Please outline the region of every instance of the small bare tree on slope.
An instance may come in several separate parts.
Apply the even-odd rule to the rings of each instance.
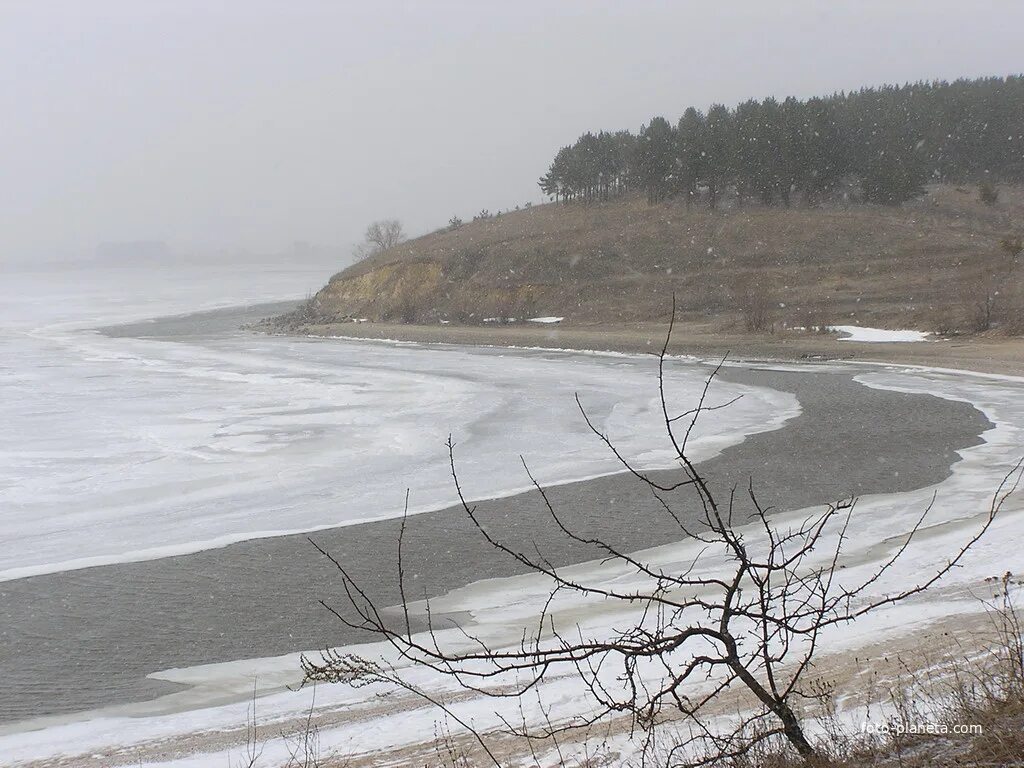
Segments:
[[[495,648],[459,626],[461,643],[445,642],[426,607],[428,629],[413,631],[402,557],[403,522],[398,542],[397,578],[403,602],[399,618],[388,618],[338,560],[313,543],[338,569],[351,614],[323,603],[343,624],[365,630],[388,643],[400,658],[431,669],[470,692],[500,699],[535,693],[541,683],[566,669],[580,680],[589,699],[573,716],[533,727],[505,722],[504,732],[535,742],[625,716],[634,735],[640,737],[641,764],[708,765],[745,756],[767,740],[784,739],[800,756],[812,761],[818,752],[801,721],[802,699],[818,697],[815,686],[801,684],[817,652],[822,632],[923,592],[955,568],[986,531],[1021,478],[1021,463],[1004,478],[978,528],[949,558],[914,583],[882,595],[872,590],[906,553],[925,522],[931,503],[879,564],[851,584],[844,577],[842,557],[856,500],[842,500],[790,527],[776,526],[751,485],[720,500],[687,454],[687,443],[700,416],[730,404],[706,405],[708,392],[718,368],[707,380],[697,407],[674,414],[665,398],[665,361],[672,332],[671,325],[658,361],[662,419],[680,469],[679,479],[667,484],[634,467],[578,405],[591,430],[629,472],[649,489],[659,508],[678,523],[680,535],[701,542],[700,552],[684,568],[671,572],[569,527],[526,468],[553,521],[564,536],[592,548],[596,557],[624,566],[643,587],[620,588],[621,583],[578,580],[535,553],[505,543],[500,533],[485,527],[463,494],[456,468],[454,443],[448,442],[452,476],[466,514],[493,549],[551,581],[550,595],[540,615],[524,629],[519,644]],[[454,713],[442,696],[411,683],[400,669],[384,660],[330,650],[302,661],[306,681],[343,682],[358,686],[384,682],[420,695],[468,729],[495,765],[501,765],[484,735]],[[551,605],[566,593],[635,608],[636,622],[624,629],[601,634],[574,626],[557,626]],[[748,707],[724,730],[712,706],[733,688],[745,694]],[[670,719],[689,727],[667,747],[656,742],[658,727]],[[679,512],[686,503],[697,505],[697,524],[689,524]]]
[[[406,239],[401,223],[396,219],[387,219],[371,223],[367,228],[364,239],[377,251],[383,251],[398,245]]]
[[[355,246],[353,254],[357,261],[387,250],[400,244],[407,239],[400,221],[396,219],[385,219],[370,223],[366,229],[363,242]]]

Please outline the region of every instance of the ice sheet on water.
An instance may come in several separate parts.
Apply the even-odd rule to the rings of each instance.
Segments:
[[[858,526],[846,544],[849,560],[843,578],[854,584],[890,553],[926,506],[933,504],[926,535],[875,588],[880,595],[907,584],[942,563],[978,525],[1001,478],[1018,459],[1024,433],[1024,399],[1020,398],[1023,379],[900,366],[880,366],[861,370],[857,379],[868,386],[904,392],[923,392],[974,403],[994,422],[981,444],[964,449],[950,477],[936,486],[903,493],[865,497],[858,504]],[[239,694],[235,703],[130,720],[130,739],[133,745],[192,735],[242,728],[247,719],[247,694],[256,677],[268,693],[260,698],[260,717],[267,722],[302,721],[314,695],[310,687],[294,692],[284,688],[298,679],[296,654],[270,659],[243,660],[164,672],[156,677],[191,685],[199,703],[229,690]],[[828,631],[820,640],[825,665],[832,656],[850,656],[886,637],[895,645],[900,637],[918,637],[934,622],[975,615],[986,609],[977,596],[985,578],[1006,570],[1006,543],[1019,540],[1024,522],[1024,503],[1014,498],[962,566],[923,598],[881,610],[863,620]],[[533,574],[479,582],[432,601],[433,612],[457,611],[472,618],[470,630],[496,648],[519,643],[523,627],[545,605],[556,624],[581,622],[584,632],[609,635],[635,618],[616,601],[591,601],[567,592],[548,605],[549,583]],[[335,722],[319,731],[319,743],[325,752],[335,748],[343,755],[373,754],[411,744],[431,742],[439,712],[419,702],[381,709],[376,689],[327,686],[314,691],[320,711],[335,714]],[[458,715],[483,730],[501,725],[497,715],[540,723],[552,713],[579,713],[588,699],[576,674],[549,674],[536,695],[517,701],[462,696],[452,703]],[[0,738],[0,746],[17,759],[124,748],[126,717],[104,717]],[[620,591],[645,581],[613,560],[573,565],[567,575],[587,583],[614,584]],[[195,754],[178,756],[158,764],[178,768],[228,763],[239,758],[243,747],[225,748],[221,739],[197,743]],[[640,555],[647,562],[665,570],[691,565],[701,545],[691,540],[654,548]],[[436,692],[454,684],[424,667],[403,669],[417,685]],[[285,765],[288,757],[284,740],[271,740],[263,757],[268,765]],[[809,510],[786,513],[775,521],[780,525],[796,524]],[[352,649],[369,656],[388,652],[383,644]],[[462,637],[455,629],[442,631],[441,643],[458,643]],[[827,558],[831,552],[828,540],[816,556]],[[748,531],[750,544],[757,547],[757,528]],[[854,718],[856,711],[840,711],[840,717]],[[536,703],[543,698],[544,714]]]
[[[549,484],[615,472],[619,465],[590,435],[573,402],[577,390],[597,422],[639,463],[661,466],[670,460],[659,425],[654,360],[479,349],[436,348],[241,336],[168,340],[108,338],[83,327],[186,309],[187,299],[209,307],[218,288],[238,301],[240,294],[228,275],[168,279],[148,293],[155,276],[79,275],[76,286],[31,274],[17,295],[33,295],[20,314],[6,309],[0,414],[0,537],[10,544],[0,554],[0,578],[199,550],[250,538],[400,515],[405,489],[412,488],[412,512],[444,507],[456,500],[446,468],[445,438],[452,432],[464,461],[465,490],[475,498],[507,494],[529,487],[517,457],[525,454],[541,481]],[[772,428],[799,409],[791,395],[721,383],[712,394],[717,402],[743,392],[746,396],[697,430],[695,449],[705,455],[754,431]],[[678,361],[672,365],[670,393],[682,409],[692,406],[707,369]],[[267,299],[269,289],[251,276],[246,299]],[[263,280],[272,286],[280,276],[268,273]]]

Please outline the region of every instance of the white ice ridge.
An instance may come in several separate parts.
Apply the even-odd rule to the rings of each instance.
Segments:
[[[528,319],[528,322],[544,324],[555,324],[559,323],[564,320],[564,317],[549,316],[540,317],[532,318]]]

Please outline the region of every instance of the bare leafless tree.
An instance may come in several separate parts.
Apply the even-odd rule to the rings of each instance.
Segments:
[[[745,330],[754,333],[760,333],[770,330],[772,326],[774,304],[770,289],[763,278],[759,280],[749,275],[740,277],[734,281],[733,290],[733,299],[741,314]]]
[[[353,249],[353,255],[356,260],[364,259],[396,246],[403,242],[407,239],[400,221],[396,219],[386,219],[371,223],[366,229],[363,242],[356,245]]]
[[[971,329],[980,332],[988,331],[1000,324],[1010,333],[1019,333],[1024,327],[1024,297],[1021,293],[1017,276],[1020,255],[1024,250],[1021,236],[1008,235],[1000,240],[997,248],[980,256],[977,265],[972,265],[974,275],[968,274],[965,279],[968,294],[973,297],[973,311]]]
[[[370,223],[365,233],[365,241],[376,252],[383,251],[398,245],[406,239],[401,222],[396,219],[386,219]]]
[[[560,534],[591,549],[596,557],[624,566],[641,586],[624,588],[621,581],[579,580],[537,552],[507,544],[500,532],[486,527],[464,495],[456,468],[454,442],[448,443],[452,477],[465,514],[492,548],[550,581],[550,594],[539,616],[523,629],[520,643],[496,648],[459,626],[461,643],[445,642],[426,603],[426,630],[413,631],[402,554],[405,519],[398,537],[397,580],[402,602],[396,618],[383,612],[360,583],[326,550],[310,541],[337,568],[348,606],[323,605],[341,622],[385,640],[401,659],[429,668],[472,692],[495,698],[517,698],[536,691],[545,680],[566,669],[582,682],[588,698],[572,716],[532,726],[505,721],[504,732],[535,742],[624,717],[641,742],[642,761],[676,765],[708,765],[745,756],[771,740],[790,745],[803,758],[813,760],[817,749],[802,724],[803,700],[823,695],[821,687],[803,681],[819,649],[822,632],[922,593],[957,566],[992,523],[1005,500],[1021,480],[1021,463],[1004,478],[979,526],[946,560],[918,579],[886,593],[881,582],[912,545],[932,505],[917,515],[908,532],[871,571],[847,579],[843,557],[856,500],[837,501],[795,524],[779,526],[758,499],[752,481],[720,500],[686,450],[698,418],[730,403],[709,404],[707,398],[718,368],[709,376],[696,408],[675,414],[665,398],[665,364],[672,332],[671,325],[657,367],[662,421],[680,469],[670,483],[636,468],[592,421],[577,396],[580,412],[599,441],[649,490],[658,508],[678,525],[680,536],[700,543],[699,553],[685,566],[671,572],[571,527],[523,462],[526,471]],[[343,682],[358,686],[385,682],[422,696],[468,730],[495,765],[499,765],[484,735],[456,715],[440,695],[408,682],[401,669],[385,660],[329,650],[302,661],[306,681]],[[635,609],[636,620],[622,630],[599,632],[557,625],[552,604],[565,593]],[[744,703],[733,726],[722,729],[714,707],[728,691],[738,691]],[[683,727],[668,747],[655,737],[667,720]]]

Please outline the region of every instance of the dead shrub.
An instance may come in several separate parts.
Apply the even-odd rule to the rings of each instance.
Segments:
[[[732,292],[733,301],[740,311],[744,327],[747,332],[757,333],[766,332],[772,328],[775,303],[770,290],[765,279],[758,280],[752,276],[743,276],[735,281]]]

